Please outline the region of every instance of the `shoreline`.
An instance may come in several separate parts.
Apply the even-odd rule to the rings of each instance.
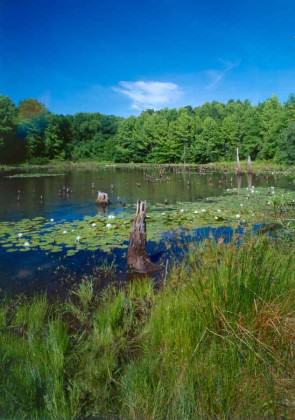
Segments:
[[[6,172],[23,170],[27,171],[46,170],[55,170],[57,169],[70,170],[79,169],[77,170],[88,169],[114,168],[139,169],[153,169],[162,168],[173,169],[181,171],[193,170],[199,173],[210,173],[214,172],[221,173],[235,173],[236,162],[232,161],[226,162],[225,161],[202,164],[189,163],[185,164],[167,163],[126,163],[104,162],[100,162],[93,160],[82,160],[77,162],[69,161],[52,161],[43,165],[25,163],[13,165],[0,165],[0,172]],[[271,173],[291,175],[295,174],[295,165],[280,164],[278,163],[266,161],[253,161],[253,169],[254,173]],[[246,169],[247,165],[247,161],[241,161],[241,165],[244,170],[243,173],[247,173]]]

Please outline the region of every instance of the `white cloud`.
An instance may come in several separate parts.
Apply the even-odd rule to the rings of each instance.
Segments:
[[[239,62],[237,63],[226,61],[221,60],[224,66],[224,68],[220,70],[209,70],[207,71],[207,75],[211,81],[207,84],[206,88],[210,90],[216,87],[223,81],[227,74],[228,73],[235,68],[239,66]]]
[[[147,81],[136,81],[132,82],[122,81],[117,85],[119,86],[112,88],[116,91],[128,97],[132,102],[132,108],[140,111],[148,108],[157,109],[175,104],[183,92],[177,84],[169,82]]]

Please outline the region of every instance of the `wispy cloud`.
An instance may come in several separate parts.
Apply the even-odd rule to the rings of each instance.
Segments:
[[[134,109],[139,111],[150,108],[157,109],[175,104],[180,97],[182,93],[181,89],[177,84],[169,82],[149,81],[136,81],[132,82],[122,81],[112,89],[126,96],[132,101],[131,106]]]
[[[209,82],[206,87],[209,90],[211,90],[218,86],[225,78],[227,74],[233,70],[235,68],[239,66],[240,62],[232,62],[221,60],[223,64],[223,68],[219,70],[213,69],[207,71],[207,77],[208,75],[210,81]]]

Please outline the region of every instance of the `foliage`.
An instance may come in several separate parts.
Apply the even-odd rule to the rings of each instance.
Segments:
[[[16,107],[10,99],[4,96],[0,96],[0,131],[1,163],[8,163],[41,160],[70,160],[95,159],[101,162],[110,161],[126,163],[130,162],[169,163],[205,163],[223,160],[234,160],[236,147],[240,148],[240,157],[245,160],[250,153],[252,159],[279,160],[283,162],[294,162],[292,126],[295,120],[295,95],[291,95],[286,103],[282,103],[274,96],[257,105],[252,105],[249,101],[231,100],[224,104],[215,101],[193,108],[188,106],[177,109],[147,110],[138,115],[124,118],[96,113],[78,113],[74,115],[53,115],[41,103],[34,99],[26,99]]]
[[[10,98],[4,96],[0,96],[0,163],[9,163],[13,162],[16,154],[21,150],[21,145],[17,140],[15,135],[16,129],[17,110],[15,106]]]
[[[290,164],[291,164],[295,162],[295,118],[293,122],[289,122],[288,126],[284,129],[281,135],[280,142],[280,146],[279,153],[281,160]]]

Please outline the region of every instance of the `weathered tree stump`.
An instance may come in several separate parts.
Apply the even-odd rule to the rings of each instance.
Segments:
[[[132,225],[128,249],[128,267],[132,270],[139,273],[147,273],[156,271],[161,270],[159,266],[151,262],[147,254],[146,249],[146,240],[147,236],[146,231],[146,223],[145,219],[146,215],[146,201],[138,201],[137,204],[136,213]]]
[[[96,198],[96,203],[102,205],[106,206],[107,205],[110,203],[108,196],[108,194],[103,192],[98,191],[97,200]]]
[[[241,175],[242,173],[242,172],[239,156],[239,150],[237,147],[237,153],[236,160],[237,158],[236,173],[237,175]]]
[[[248,174],[253,174],[253,168],[251,158],[249,154],[247,162],[247,170]]]

